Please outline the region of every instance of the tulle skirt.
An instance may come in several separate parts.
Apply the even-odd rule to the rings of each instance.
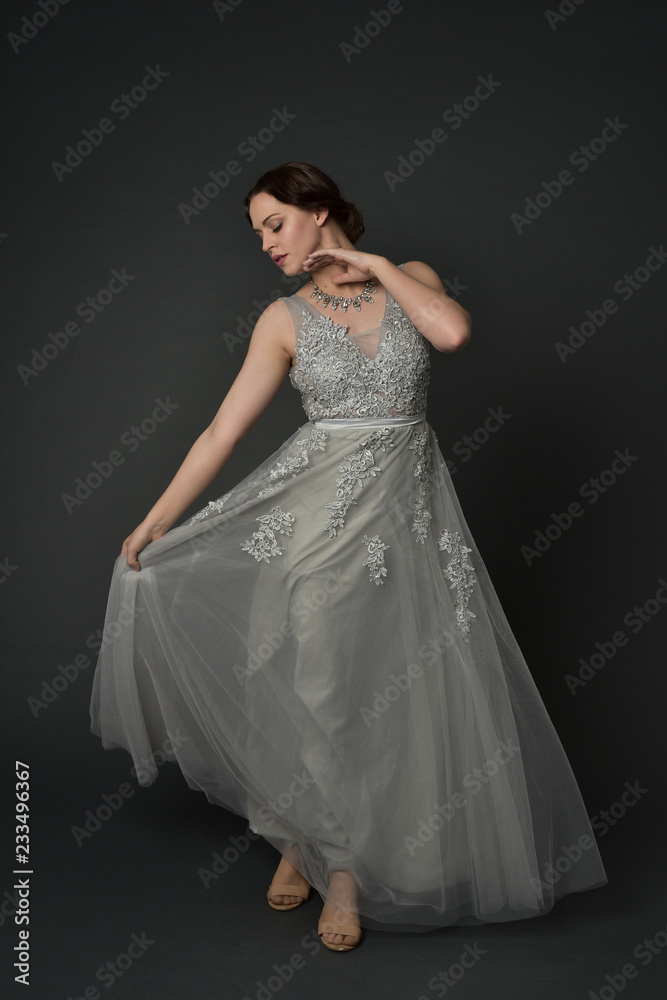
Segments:
[[[189,786],[203,791],[210,801],[248,819],[250,829],[281,851],[296,844],[300,870],[324,899],[331,869],[349,869],[359,884],[359,918],[395,930],[523,919],[547,913],[560,896],[606,884],[607,879],[576,779],[512,632],[464,518],[435,435],[424,414],[410,417],[308,421],[236,487],[141,552],[139,573],[119,555],[113,570],[104,633],[91,699],[92,729],[106,748],[123,747],[132,755],[140,782],[150,785],[157,775],[156,752],[169,746]]]

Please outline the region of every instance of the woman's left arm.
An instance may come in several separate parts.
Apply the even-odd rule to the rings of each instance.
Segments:
[[[405,262],[403,270],[384,258],[378,256],[373,264],[373,272],[423,335],[440,351],[458,351],[467,344],[471,335],[471,317],[469,312],[447,294],[436,272],[428,265],[419,261]]]
[[[339,248],[332,248],[311,252],[304,262],[304,271],[315,271],[333,261],[347,265],[347,273],[336,275],[331,280],[334,285],[376,277],[398,303],[415,326],[439,351],[450,352],[459,350],[467,344],[471,335],[471,317],[469,312],[448,296],[436,272],[428,265],[419,261],[409,261],[401,269],[382,256]]]

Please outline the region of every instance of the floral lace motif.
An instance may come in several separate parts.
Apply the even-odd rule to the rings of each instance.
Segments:
[[[477,617],[467,608],[468,602],[473,592],[473,585],[477,582],[474,573],[474,568],[468,560],[468,554],[471,550],[462,543],[458,531],[451,532],[447,529],[442,529],[438,541],[439,548],[453,554],[447,568],[442,571],[446,579],[451,581],[451,590],[455,587],[457,591],[456,612],[456,627],[461,631],[463,639],[469,642],[470,630],[470,619]]]
[[[337,535],[337,528],[343,528],[349,507],[358,503],[352,496],[352,490],[355,485],[364,486],[364,481],[369,475],[374,477],[383,470],[374,464],[374,450],[386,450],[387,446],[393,448],[394,444],[390,439],[393,432],[393,427],[382,427],[372,433],[358,444],[352,453],[346,457],[337,467],[340,477],[336,479],[337,491],[337,499],[324,505],[330,512],[326,527],[330,537]]]
[[[294,454],[278,463],[268,473],[269,480],[278,480],[265,487],[261,488],[256,495],[258,498],[272,493],[285,484],[287,476],[295,477],[304,468],[308,466],[308,453],[315,450],[325,450],[326,442],[329,436],[323,428],[313,427],[308,436],[297,441],[294,446]],[[220,498],[209,502],[207,506],[191,517],[187,524],[192,525],[214,514],[222,512],[225,503],[234,491],[232,490]],[[266,478],[266,473],[261,478]]]
[[[347,326],[338,324],[323,314],[315,316],[309,308],[299,308],[301,325],[297,332],[295,347],[296,364],[288,375],[292,383],[302,396],[302,404],[309,419],[414,415],[426,410],[428,385],[430,374],[429,343],[417,329],[395,300],[390,298],[382,324],[385,332],[378,345],[376,357],[371,360],[347,333]]]
[[[385,566],[384,551],[388,549],[388,545],[382,543],[380,536],[377,534],[371,537],[364,535],[361,542],[367,546],[369,553],[368,557],[363,561],[363,566],[369,566],[370,576],[370,581],[377,585],[381,585],[385,582],[381,577],[386,577],[387,571]]]
[[[301,439],[296,443],[294,455],[277,464],[269,471],[269,480],[280,480],[260,490],[256,496],[260,497],[269,494],[285,484],[285,480],[289,476],[293,478],[304,468],[308,466],[308,453],[315,450],[326,451],[326,442],[329,436],[323,428],[313,427],[307,439]]]
[[[417,541],[424,544],[432,514],[428,510],[431,493],[430,478],[432,468],[432,449],[429,442],[428,432],[425,428],[414,432],[409,448],[417,455],[413,469],[413,473],[418,482],[418,490],[414,505],[414,518],[411,530],[417,532]]]
[[[253,555],[258,562],[263,560],[268,563],[271,556],[282,555],[282,549],[277,543],[275,531],[290,536],[292,532],[292,525],[295,519],[291,513],[282,511],[280,505],[272,508],[271,512],[256,518],[260,525],[260,529],[253,534],[251,539],[245,540],[241,546],[242,550],[247,551]]]
[[[215,513],[220,513],[226,501],[231,494],[231,491],[215,501],[210,501],[207,506],[195,514],[191,518],[187,523],[189,526],[195,524],[197,521],[202,520]]]

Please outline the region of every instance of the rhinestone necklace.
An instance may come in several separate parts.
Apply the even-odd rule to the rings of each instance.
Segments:
[[[342,312],[346,312],[348,307],[352,304],[358,312],[360,309],[362,300],[373,304],[374,300],[369,293],[377,291],[377,287],[372,279],[366,281],[363,291],[354,297],[349,297],[338,295],[332,295],[321,290],[310,276],[314,289],[310,297],[315,298],[318,303],[322,300],[325,307],[330,304],[334,312],[340,304]]]

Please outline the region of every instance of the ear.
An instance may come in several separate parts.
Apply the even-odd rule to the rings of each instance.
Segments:
[[[316,224],[321,227],[325,224],[329,215],[329,209],[323,206],[315,210],[314,215]]]

